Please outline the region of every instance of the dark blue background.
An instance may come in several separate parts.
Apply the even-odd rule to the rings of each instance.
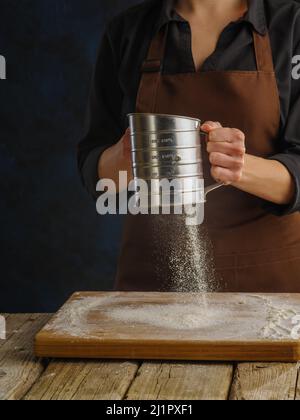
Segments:
[[[83,132],[84,117],[91,76],[101,35],[105,22],[112,15],[138,1],[129,0],[0,0],[0,55],[5,55],[7,62],[7,80],[0,80],[0,172],[1,264],[0,312],[32,311],[55,311],[74,290],[99,290],[111,288],[115,273],[122,220],[116,217],[101,217],[96,215],[95,205],[81,185],[76,165],[76,146]]]

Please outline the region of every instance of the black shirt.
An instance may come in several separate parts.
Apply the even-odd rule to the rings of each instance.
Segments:
[[[135,111],[136,99],[141,76],[141,66],[146,57],[152,38],[163,25],[170,24],[163,70],[165,74],[195,71],[191,47],[191,31],[189,23],[177,14],[174,9],[174,0],[148,0],[127,10],[113,19],[108,25],[99,50],[91,91],[89,108],[87,114],[87,124],[85,137],[78,146],[78,162],[84,184],[92,195],[96,197],[97,165],[101,153],[120,139],[128,126],[127,114]],[[279,161],[288,168],[296,183],[296,196],[291,206],[287,207],[271,206],[275,212],[284,214],[300,210],[300,65],[300,4],[290,0],[250,0],[248,13],[241,19],[228,25],[221,34],[215,51],[203,64],[201,71],[209,71],[256,70],[256,64],[252,32],[253,27],[260,35],[269,31],[273,54],[274,64],[280,96],[281,108],[281,126],[278,140],[281,146],[281,153],[271,157]]]

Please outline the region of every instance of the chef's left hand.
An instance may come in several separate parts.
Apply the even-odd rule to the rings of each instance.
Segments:
[[[224,128],[220,123],[208,121],[202,125],[201,129],[208,134],[207,144],[207,148],[211,165],[211,174],[214,179],[227,185],[239,182],[242,178],[245,161],[246,150],[245,145],[245,136],[243,132],[237,129],[231,128]]]

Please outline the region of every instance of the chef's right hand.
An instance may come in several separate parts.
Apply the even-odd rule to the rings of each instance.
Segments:
[[[127,172],[128,182],[129,182],[133,179],[132,168],[131,146],[130,137],[130,129],[128,128],[123,136],[119,141],[119,142],[104,151],[99,159],[98,170],[99,179],[109,179],[113,180],[118,188],[119,182],[119,172],[123,171]]]

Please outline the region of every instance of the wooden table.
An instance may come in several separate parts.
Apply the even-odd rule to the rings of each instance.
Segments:
[[[95,400],[228,400],[300,400],[300,364],[274,363],[243,363],[239,364],[227,363],[216,364],[204,363],[194,363],[111,361],[83,361],[45,360],[36,359],[33,355],[32,348],[34,336],[49,319],[51,315],[31,314],[5,315],[7,323],[7,340],[0,340],[0,399],[5,400]]]

